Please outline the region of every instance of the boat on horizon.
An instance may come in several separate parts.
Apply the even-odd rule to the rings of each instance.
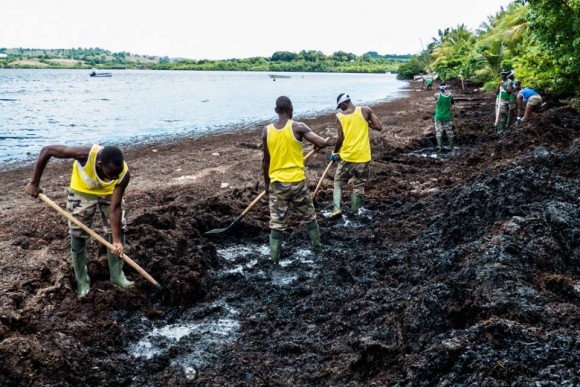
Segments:
[[[291,76],[289,75],[273,74],[268,74],[270,78],[274,79],[279,78],[291,78]]]
[[[112,73],[106,72],[102,72],[98,73],[94,71],[90,73],[91,78],[92,77],[111,77],[112,75]]]

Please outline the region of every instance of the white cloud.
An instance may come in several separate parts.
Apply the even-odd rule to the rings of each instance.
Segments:
[[[442,0],[407,0],[392,3],[384,0],[335,1],[296,0],[288,2],[277,2],[261,0],[232,1],[226,0],[215,0],[208,2],[186,2],[182,0],[164,0],[156,3],[130,0],[103,0],[96,2],[72,0],[20,0],[7,2],[2,5],[0,47],[51,48],[98,47],[114,51],[128,51],[132,53],[198,59],[205,58],[218,59],[269,56],[276,51],[318,50],[328,54],[340,50],[360,55],[368,51],[397,54],[415,53],[421,50],[421,42],[426,46],[437,34],[437,30],[464,24],[473,30],[490,16],[509,4],[510,0]]]

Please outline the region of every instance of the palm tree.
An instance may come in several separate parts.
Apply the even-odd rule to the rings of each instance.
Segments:
[[[507,58],[511,58],[518,54],[519,47],[522,40],[527,29],[527,22],[525,18],[527,10],[527,6],[516,3],[511,3],[506,11],[502,9],[496,16],[487,19],[491,23],[491,28],[481,35],[476,47],[476,51],[480,53],[486,62],[487,68],[483,68],[484,72],[492,76],[496,76],[499,73],[502,61]]]

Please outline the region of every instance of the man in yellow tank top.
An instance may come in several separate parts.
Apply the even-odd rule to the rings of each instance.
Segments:
[[[119,148],[111,146],[102,147],[98,145],[88,146],[72,147],[61,145],[50,145],[42,148],[35,165],[32,178],[26,187],[26,192],[35,198],[42,190],[39,185],[41,177],[48,162],[52,157],[62,159],[74,159],[71,180],[67,200],[67,211],[90,228],[97,209],[101,212],[105,234],[114,247],[113,251],[107,250],[108,261],[110,272],[110,280],[112,284],[124,288],[130,287],[134,283],[127,280],[122,269],[124,261],[122,260],[125,225],[123,196],[130,179],[130,174],[124,159],[123,154]],[[90,291],[90,279],[87,271],[85,245],[90,236],[86,232],[69,220],[69,232],[71,236],[71,251],[74,271],[77,284],[77,294],[82,298]]]
[[[263,157],[262,166],[265,185],[269,191],[270,229],[270,255],[274,263],[278,265],[284,232],[287,228],[289,207],[293,207],[305,224],[311,240],[314,252],[318,254],[321,250],[320,232],[316,217],[312,196],[308,191],[305,179],[303,155],[303,138],[316,145],[315,147],[322,148],[331,145],[311,130],[306,124],[292,120],[293,114],[293,106],[289,98],[284,95],[276,99],[275,111],[279,117],[277,121],[265,127],[262,134],[263,148]]]
[[[369,128],[379,131],[382,131],[382,124],[369,106],[354,106],[349,95],[342,92],[337,98],[337,109],[342,110],[337,114],[338,136],[334,151],[330,157],[332,161],[340,160],[334,179],[333,202],[334,206],[330,218],[336,218],[342,215],[341,203],[342,195],[342,188],[350,181],[353,185],[353,192],[351,198],[351,208],[354,214],[357,214],[362,204],[362,198],[365,186],[370,174],[371,149],[370,144]]]

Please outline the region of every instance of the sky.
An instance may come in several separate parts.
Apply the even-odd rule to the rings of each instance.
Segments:
[[[0,48],[40,48],[44,49],[97,47],[115,52],[125,51],[135,54],[194,59],[227,59],[232,58],[269,57],[276,51],[318,50],[328,55],[339,50],[360,55],[374,50],[380,54],[416,54],[436,37],[438,30],[463,24],[473,31],[490,16],[509,4],[512,0],[352,0],[291,0],[284,2],[260,0],[211,0],[207,1],[169,0],[136,1],[132,0],[9,0],[3,2],[0,13]]]

